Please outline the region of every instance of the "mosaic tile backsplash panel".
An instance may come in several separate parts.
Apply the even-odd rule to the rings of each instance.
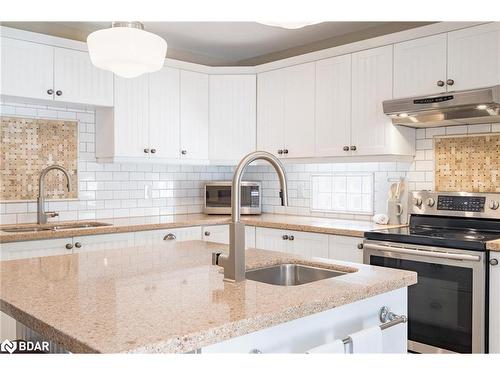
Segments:
[[[500,134],[486,134],[484,135],[457,137],[439,137],[435,138],[435,181],[437,191],[494,192],[500,192]]]
[[[0,169],[1,177],[0,200],[4,201],[21,200],[35,200],[38,195],[38,180],[41,171],[49,165],[58,164],[69,170],[72,180],[72,191],[68,193],[65,179],[61,172],[51,171],[46,178],[46,196],[53,199],[72,198],[78,198],[78,180],[77,176],[78,154],[78,122],[72,121],[21,118],[17,117],[1,117],[1,150]]]

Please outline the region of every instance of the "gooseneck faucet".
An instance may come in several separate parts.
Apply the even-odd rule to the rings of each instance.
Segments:
[[[68,192],[71,192],[71,177],[66,169],[59,165],[51,165],[43,170],[40,175],[39,180],[39,189],[37,201],[37,220],[38,224],[47,224],[47,217],[55,217],[59,215],[57,212],[50,211],[46,212],[44,209],[45,203],[45,177],[49,171],[54,170],[58,170],[62,172],[65,176],[67,180],[67,186]]]
[[[264,160],[270,163],[274,168],[279,177],[280,187],[281,205],[288,206],[288,196],[286,175],[282,163],[275,156],[270,153],[263,151],[255,151],[247,155],[240,161],[235,170],[232,182],[231,198],[232,212],[231,222],[229,225],[229,254],[213,253],[212,258],[212,264],[224,267],[224,281],[239,282],[245,280],[245,273],[246,269],[245,260],[245,225],[240,221],[241,189],[242,177],[248,165],[254,161],[259,160]]]

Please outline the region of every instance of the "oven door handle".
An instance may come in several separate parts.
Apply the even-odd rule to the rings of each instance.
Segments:
[[[418,256],[424,256],[436,258],[440,258],[456,260],[471,261],[480,261],[481,257],[479,256],[464,254],[455,253],[439,252],[423,250],[403,248],[394,247],[374,244],[365,243],[363,246],[363,249],[371,250],[386,251],[397,253],[413,255]]]

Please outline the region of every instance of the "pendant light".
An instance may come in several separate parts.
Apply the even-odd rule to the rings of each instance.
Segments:
[[[110,71],[119,76],[127,78],[131,78],[139,76],[145,73],[157,71],[163,67],[165,56],[166,58],[167,45],[166,41],[158,35],[145,31],[142,23],[138,22],[113,22],[111,28],[104,29],[93,32],[87,38],[87,43],[91,61],[96,67]]]

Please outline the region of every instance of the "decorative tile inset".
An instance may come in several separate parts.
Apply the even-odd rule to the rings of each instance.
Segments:
[[[496,133],[489,134],[459,137],[436,137],[434,141],[435,145],[435,190],[440,191],[489,192],[500,192],[500,134]]]
[[[78,123],[74,121],[67,121],[17,118],[13,117],[1,117],[1,141],[0,176],[1,180],[0,189],[0,200],[35,200],[38,195],[38,180],[41,171],[49,165],[59,164],[68,170],[72,178],[72,193],[67,192],[65,178],[60,171],[51,171],[46,177],[45,191],[48,198],[58,199],[65,198],[77,198],[78,194],[77,162],[78,152]]]

